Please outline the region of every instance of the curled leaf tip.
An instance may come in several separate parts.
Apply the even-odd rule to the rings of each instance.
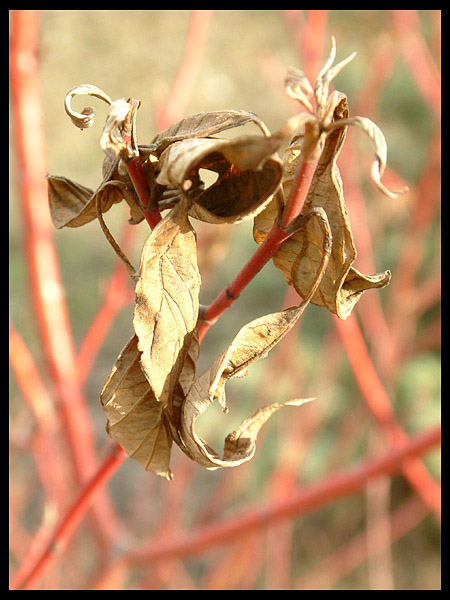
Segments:
[[[94,121],[95,110],[91,107],[85,107],[80,113],[74,110],[71,105],[72,99],[74,96],[81,95],[86,95],[96,97],[104,101],[108,104],[112,104],[112,101],[106,93],[96,86],[89,84],[82,84],[71,89],[66,95],[64,103],[66,112],[71,119],[74,125],[80,129],[85,129],[91,127]]]
[[[292,98],[299,101],[309,112],[313,113],[313,108],[309,98],[313,93],[313,89],[309,81],[303,71],[290,66],[286,75],[284,84],[286,94]]]
[[[354,52],[345,59],[340,62],[333,67],[332,66],[336,56],[336,43],[334,37],[332,37],[332,46],[329,57],[319,73],[316,80],[314,90],[316,101],[317,111],[317,115],[321,120],[326,109],[326,104],[328,97],[330,83],[347,64],[356,56],[356,52]]]

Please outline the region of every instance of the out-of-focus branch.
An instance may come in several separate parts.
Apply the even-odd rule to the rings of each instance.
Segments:
[[[40,99],[37,54],[39,34],[39,10],[19,10],[12,13],[12,22],[10,60],[11,89],[13,98],[13,110],[14,140],[17,148],[21,203],[20,208],[24,223],[26,250],[30,279],[33,307],[42,341],[42,348],[52,375],[56,396],[78,480],[80,484],[87,479],[96,464],[96,456],[93,427],[78,377],[76,356],[53,237],[53,229],[48,207],[45,156],[45,140],[43,131]],[[112,506],[108,501],[106,495],[102,495],[94,506],[99,534],[107,540],[114,520]]]
[[[439,445],[441,438],[441,427],[436,427],[409,438],[399,446],[383,454],[361,462],[345,472],[332,474],[306,488],[291,490],[285,498],[275,501],[267,506],[260,507],[232,518],[215,522],[190,532],[183,537],[153,539],[151,543],[137,551],[118,559],[118,564],[124,560],[133,563],[149,563],[157,560],[161,560],[175,556],[189,556],[202,553],[208,548],[221,543],[228,542],[250,532],[283,520],[295,518],[321,508],[344,497],[363,491],[368,480],[381,475],[392,476],[400,471],[405,463],[418,456],[422,456],[428,451]],[[114,569],[114,562],[109,566]]]
[[[375,370],[354,314],[352,314],[345,322],[336,317],[334,321],[350,362],[355,379],[369,408],[393,449],[404,444],[408,438],[407,434],[398,423],[388,395]],[[427,471],[419,459],[415,459],[404,464],[402,468],[403,472],[425,504],[435,512],[439,519],[441,511],[441,492],[440,487]]]

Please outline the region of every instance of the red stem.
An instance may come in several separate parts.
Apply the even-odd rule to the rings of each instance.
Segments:
[[[152,197],[150,189],[145,176],[139,156],[138,156],[126,163],[127,170],[141,204],[143,213],[152,230],[157,225],[162,218],[157,204]]]
[[[37,561],[32,560],[30,567],[26,557],[16,574],[11,584],[10,590],[27,590],[35,586],[53,560],[56,553],[60,551],[67,543],[87,509],[92,502],[97,491],[109,480],[112,475],[127,457],[126,453],[115,443],[96,473],[85,486],[80,494],[64,516],[43,552]]]
[[[347,354],[356,380],[371,411],[393,448],[405,443],[408,436],[398,423],[389,398],[382,384],[374,367],[354,314],[345,321],[333,318]],[[434,480],[419,460],[405,462],[403,469],[405,475],[425,504],[435,512],[440,520],[441,511],[441,492],[440,487]]]
[[[78,481],[84,482],[97,462],[93,426],[78,376],[76,355],[58,262],[53,240],[53,228],[48,208],[45,156],[45,141],[42,123],[40,89],[36,54],[39,37],[39,11],[29,10],[12,11],[10,64],[11,88],[13,99],[13,115],[20,179],[21,213],[23,218],[33,306],[42,341],[42,348],[49,365],[65,433],[70,449]],[[105,494],[94,505],[97,530],[101,543],[109,538],[114,511]]]
[[[267,506],[252,510],[225,521],[214,522],[186,535],[184,539],[179,537],[155,539],[148,547],[127,556],[128,560],[146,563],[176,556],[191,556],[220,543],[227,542],[277,522],[309,513],[347,496],[358,493],[364,490],[368,480],[383,475],[391,476],[400,470],[402,466],[412,458],[422,455],[439,444],[441,439],[441,428],[439,426],[410,438],[400,446],[374,458],[361,462],[347,471],[330,475],[306,488],[291,490],[286,497]]]
[[[264,240],[238,274],[219,294],[216,298],[203,312],[197,324],[199,339],[201,341],[209,328],[217,319],[239,296],[244,289],[272,257],[284,242],[295,233],[295,229],[290,229],[300,214],[304,201],[307,196],[317,164],[317,160],[307,161],[300,160],[297,170],[296,179],[293,185],[281,218],[281,228],[276,220],[269,233]]]

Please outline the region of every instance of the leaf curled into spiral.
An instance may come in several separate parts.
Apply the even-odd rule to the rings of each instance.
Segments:
[[[71,89],[66,95],[64,105],[66,112],[71,119],[74,125],[80,129],[85,129],[91,127],[94,121],[95,110],[91,107],[85,107],[81,113],[75,111],[72,107],[72,99],[76,96],[82,96],[86,95],[98,98],[102,100],[108,104],[112,104],[112,101],[106,93],[96,86],[89,84],[82,84]]]

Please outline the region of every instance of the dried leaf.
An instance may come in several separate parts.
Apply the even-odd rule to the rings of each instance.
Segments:
[[[342,123],[344,125],[356,125],[362,129],[368,136],[372,142],[375,152],[375,158],[372,165],[371,174],[372,179],[380,191],[390,198],[395,198],[409,190],[406,188],[400,191],[392,192],[382,184],[381,179],[385,169],[387,161],[387,145],[384,135],[377,125],[369,119],[365,117],[356,116],[352,118],[348,118],[338,123],[334,123],[329,127],[329,131],[333,131],[338,126]]]
[[[329,95],[329,85],[331,82],[344,67],[356,56],[356,52],[354,52],[348,57],[333,67],[332,66],[336,56],[336,47],[335,38],[332,36],[332,47],[328,58],[325,64],[322,68],[316,80],[314,89],[316,100],[316,113],[319,120],[322,120],[326,111],[326,106]]]
[[[171,144],[180,140],[194,137],[201,138],[209,137],[216,134],[231,128],[242,126],[250,122],[254,123],[266,134],[269,132],[263,122],[253,113],[245,111],[224,110],[201,113],[187,117],[177,122],[161,132],[154,138],[149,146],[143,146],[143,150],[148,151],[158,156]]]
[[[170,398],[165,413],[167,416],[167,423],[173,439],[177,444],[189,458],[194,459],[194,458],[185,445],[181,435],[181,413],[183,404],[195,380],[197,362],[200,348],[197,330],[194,330],[191,343],[184,361],[180,377]]]
[[[288,70],[285,80],[285,91],[288,96],[299,101],[308,111],[313,112],[313,108],[308,98],[313,94],[313,89],[309,81],[304,72],[291,66]]]
[[[117,180],[103,182],[95,192],[68,179],[63,177],[47,175],[50,212],[54,226],[58,229],[65,227],[80,227],[97,218],[96,206],[97,198],[100,203],[102,213],[106,212],[115,204],[125,199],[130,207],[131,219],[136,220],[141,212],[136,202],[136,196],[131,187]]]
[[[109,110],[100,141],[100,145],[102,149],[112,161],[119,157],[126,162],[139,155],[136,139],[135,126],[136,114],[140,104],[137,100],[131,99],[127,101],[120,99],[112,103]]]
[[[326,212],[332,235],[332,249],[327,268],[318,288],[311,301],[318,306],[323,306],[343,319],[347,318],[364,290],[382,287],[388,284],[391,275],[387,272],[371,276],[363,276],[352,265],[356,257],[356,251],[347,214],[340,175],[336,162],[345,137],[345,121],[337,120],[348,115],[345,96],[341,96],[335,109],[336,129],[328,135],[302,213],[305,214],[316,208],[321,208]],[[323,225],[319,219],[311,219],[308,223],[284,243],[273,259],[274,263],[282,272],[288,283],[294,286],[300,296],[305,297],[311,287],[311,283],[323,258],[325,235]],[[273,201],[255,220],[254,235],[256,242],[262,243],[278,213],[277,207]],[[286,178],[282,183],[285,194],[289,193],[300,152],[299,145],[293,144],[286,152],[284,158]]]
[[[60,229],[66,226],[73,227],[79,226],[75,223],[85,209],[94,193],[91,189],[85,187],[64,177],[54,176],[47,175],[49,207],[53,223],[56,229]],[[81,217],[82,224],[86,223],[96,218],[95,205],[94,203],[92,214],[92,218],[87,218]],[[74,225],[71,223],[75,221]]]
[[[83,129],[91,127],[94,121],[95,110],[91,107],[85,107],[81,113],[73,110],[71,104],[73,97],[79,95],[86,95],[98,98],[104,101],[108,104],[112,104],[112,99],[99,88],[90,84],[83,84],[72,89],[66,95],[64,104],[66,112],[76,127]]]
[[[192,340],[198,315],[200,279],[196,255],[196,237],[187,217],[187,206],[184,199],[154,228],[144,245],[141,256],[139,276],[136,285],[136,301],[133,324],[139,340],[139,349],[142,353],[141,365],[158,401],[167,406],[176,386]]]
[[[200,190],[192,199],[196,202],[190,211],[191,216],[210,223],[236,223],[253,216],[262,210],[280,183],[281,177],[281,164],[278,157],[274,155],[284,138],[276,135],[268,137],[256,136],[244,136],[231,140],[204,138],[192,138],[173,143],[162,154],[159,163],[160,172],[157,178],[157,183],[186,191],[192,187]],[[218,181],[202,192],[202,183],[198,174],[199,169],[207,169],[218,174]]]
[[[165,422],[162,405],[157,400],[141,368],[137,337],[135,334],[121,352],[101,391],[100,400],[107,417],[107,430],[110,437],[116,441],[128,455],[138,461],[144,468],[168,479],[172,479],[169,465],[172,443],[172,439]]]
[[[211,368],[202,374],[194,383],[182,406],[181,417],[181,437],[184,445],[190,455],[200,464],[208,468],[227,467],[235,466],[250,459],[254,452],[256,437],[261,426],[275,410],[290,403],[286,403],[266,407],[247,420],[234,432],[226,438],[224,457],[220,459],[218,454],[202,439],[195,433],[195,421],[212,403],[216,398],[225,410],[226,408],[225,393],[225,384],[231,378],[244,376],[251,364],[263,357],[281,340],[294,325],[305,309],[307,302],[303,302],[300,306],[291,308],[281,312],[268,315],[255,320],[242,328],[235,337],[226,351],[217,357]],[[292,403],[300,403],[303,401],[292,401]]]
[[[256,439],[260,429],[271,416],[281,408],[288,406],[299,406],[314,399],[315,398],[308,398],[306,399],[297,399],[288,401],[281,403],[275,403],[262,407],[252,416],[244,420],[238,428],[226,437],[224,447],[223,460],[227,463],[232,463],[232,467],[252,458],[256,448]]]

